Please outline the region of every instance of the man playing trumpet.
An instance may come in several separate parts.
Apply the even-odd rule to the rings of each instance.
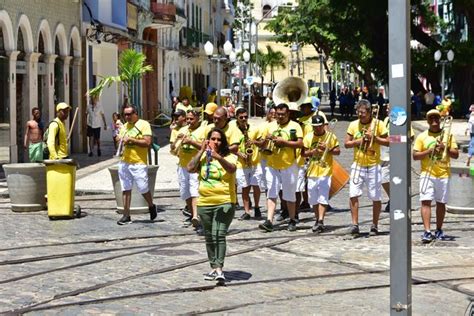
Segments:
[[[350,198],[350,204],[352,219],[352,224],[350,228],[350,233],[355,236],[359,235],[358,215],[359,207],[359,198],[362,194],[364,183],[367,187],[368,197],[373,203],[373,214],[372,225],[370,231],[370,235],[378,235],[378,222],[381,209],[381,181],[382,179],[380,161],[380,146],[389,146],[388,132],[384,124],[380,123],[377,117],[378,112],[373,114],[369,100],[362,99],[356,105],[358,119],[350,123],[344,143],[345,148],[354,148],[354,161],[351,167],[350,184],[349,190]]]
[[[441,127],[441,115],[438,110],[434,109],[428,111],[426,116],[429,126],[428,130],[418,135],[415,141],[413,152],[413,159],[421,161],[420,199],[421,203],[421,214],[425,231],[422,236],[421,240],[424,244],[432,241],[433,237],[430,230],[431,208],[431,203],[433,199],[436,201],[436,229],[434,237],[439,240],[445,239],[442,227],[446,211],[448,184],[450,173],[450,158],[456,159],[459,157],[459,153],[456,142],[445,123]]]
[[[260,195],[260,187],[262,180],[262,171],[259,159],[259,154],[255,145],[255,140],[257,140],[260,134],[258,129],[248,123],[248,113],[246,109],[242,108],[238,108],[236,112],[237,126],[242,133],[241,139],[237,153],[238,158],[236,176],[237,184],[242,190],[242,197],[244,209],[245,211],[240,218],[242,220],[248,220],[251,218],[250,211],[250,190],[253,189],[255,218],[261,218],[261,213],[259,205]]]
[[[303,149],[302,156],[309,159],[307,172],[308,182],[308,192],[309,202],[315,212],[316,221],[312,229],[316,233],[320,233],[324,231],[324,216],[328,205],[331,182],[333,158],[333,155],[340,155],[339,143],[336,136],[330,131],[325,131],[325,119],[321,116],[317,115],[312,118],[311,124],[313,128],[313,132],[305,136],[303,140]]]
[[[273,219],[276,206],[276,200],[281,188],[283,192],[282,197],[287,203],[290,219],[288,226],[289,231],[296,231],[295,213],[296,209],[295,204],[296,199],[295,196],[297,180],[298,168],[296,164],[296,158],[295,149],[302,148],[303,144],[302,138],[303,134],[302,130],[299,124],[290,120],[290,109],[287,104],[281,103],[276,107],[277,121],[268,125],[267,129],[263,134],[267,140],[273,142],[274,146],[272,154],[268,156],[266,171],[267,193],[267,220],[258,226],[261,229],[269,232],[273,231]]]

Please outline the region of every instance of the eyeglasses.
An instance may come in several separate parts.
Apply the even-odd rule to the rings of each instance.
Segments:
[[[134,114],[134,112],[130,112],[132,113],[123,113],[124,116],[129,116]]]
[[[248,116],[240,116],[237,118],[242,119],[248,119]]]

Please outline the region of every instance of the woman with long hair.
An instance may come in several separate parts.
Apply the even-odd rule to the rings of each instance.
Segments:
[[[204,231],[207,252],[210,265],[212,270],[205,276],[205,280],[216,281],[223,286],[225,279],[223,269],[226,250],[226,235],[235,213],[236,193],[235,176],[237,157],[229,152],[229,146],[224,132],[218,128],[213,128],[208,134],[199,151],[188,164],[188,171],[192,173],[196,171],[199,175],[199,195],[197,203],[198,214],[200,218]]]

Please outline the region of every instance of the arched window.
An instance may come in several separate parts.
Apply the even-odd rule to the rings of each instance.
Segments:
[[[272,16],[269,14],[271,10],[271,6],[267,4],[263,6],[262,11],[262,17],[266,18],[270,18]]]

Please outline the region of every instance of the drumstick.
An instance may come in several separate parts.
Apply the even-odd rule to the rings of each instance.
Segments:
[[[79,107],[77,107],[75,111],[75,113],[71,124],[69,133],[67,137],[67,140],[68,142],[72,134],[73,129],[76,119],[78,113]]]

